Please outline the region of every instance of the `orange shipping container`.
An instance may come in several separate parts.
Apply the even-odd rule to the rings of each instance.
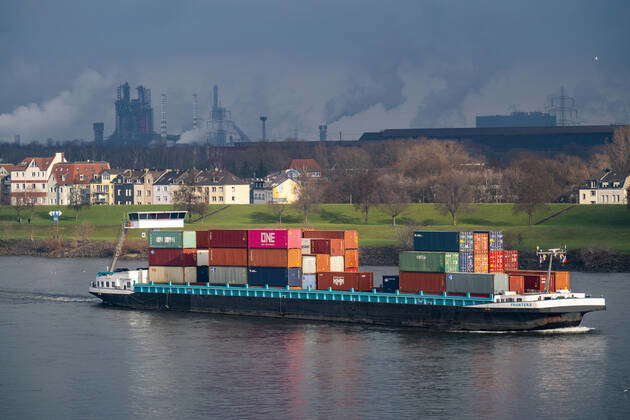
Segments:
[[[571,289],[570,280],[570,272],[560,271],[556,271],[555,273],[554,271],[555,277],[555,286],[556,290],[569,290]]]
[[[335,256],[344,256],[345,249],[344,240],[342,239],[330,239],[330,255]]]
[[[358,233],[356,230],[334,231],[315,231],[303,231],[303,238],[331,239],[340,239],[344,240],[345,249],[358,249]]]
[[[477,273],[488,273],[488,254],[486,253],[481,254],[483,253],[477,254],[479,253],[474,253],[474,272]]]
[[[316,270],[318,273],[321,272],[330,272],[330,255],[324,254],[317,254],[316,257]]]
[[[473,235],[474,251],[475,254],[480,253],[480,254],[489,252],[488,251],[488,247],[489,235],[488,233],[474,233]]]
[[[235,248],[209,248],[209,266],[222,266],[247,267],[247,249]]]
[[[345,260],[345,264],[346,268],[350,268],[359,267],[359,253],[358,249],[353,249],[349,250],[346,250],[344,254]]]
[[[512,291],[522,294],[524,293],[524,276],[510,275],[509,278],[509,290]]]
[[[301,253],[301,249],[261,249],[253,248],[249,250],[249,267],[277,267],[288,268],[301,267],[301,261],[302,257]]]

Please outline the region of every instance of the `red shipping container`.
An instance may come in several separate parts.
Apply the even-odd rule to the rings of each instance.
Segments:
[[[231,248],[209,248],[209,266],[225,266],[246,267],[248,264],[248,260],[247,249]]]
[[[207,231],[197,231],[196,237],[197,243],[197,248],[247,248],[247,230],[209,230]]]
[[[514,250],[505,250],[504,252],[503,250],[504,256],[504,270],[507,271],[514,270],[518,270],[518,251]]]
[[[309,231],[303,231],[303,238],[328,239],[340,239],[344,240],[344,245],[345,249],[358,249],[358,233],[356,230],[334,231],[326,231],[322,230],[318,231],[313,230]]]
[[[504,251],[490,251],[488,261],[488,272],[493,273],[500,273],[504,271]]]
[[[345,267],[344,270],[346,272],[359,272],[359,267]]]
[[[258,229],[256,230],[249,230],[247,233],[248,248],[254,248],[281,249],[301,249],[302,230],[298,229]]]
[[[331,243],[329,239],[311,239],[311,254],[323,254],[330,255],[331,247]]]
[[[489,235],[486,231],[486,233],[473,233],[474,254],[475,253],[483,254],[488,252]]]
[[[317,289],[322,290],[328,290],[329,287],[333,290],[346,291],[353,289],[356,291],[371,291],[373,287],[373,273],[333,272],[335,273],[328,272],[326,273],[317,273]]]
[[[301,249],[249,249],[249,267],[272,267],[287,268],[302,267],[302,258]]]
[[[165,249],[150,249],[148,253],[149,257],[149,266],[165,266],[188,267],[197,266],[197,254],[196,249]]]
[[[521,294],[523,294],[525,289],[524,288],[524,276],[520,275],[509,275],[509,290]]]
[[[357,249],[349,249],[351,250],[346,250],[344,254],[344,262],[346,266],[346,269],[349,268],[359,267],[359,250]]]
[[[400,272],[399,277],[399,289],[401,292],[412,293],[417,293],[422,290],[426,294],[440,294],[446,291],[446,273],[432,273],[410,272]]]

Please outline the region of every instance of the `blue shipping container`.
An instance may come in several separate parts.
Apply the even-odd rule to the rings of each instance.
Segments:
[[[383,292],[390,293],[395,293],[397,289],[398,291],[399,289],[399,276],[390,275],[384,276],[383,277],[383,282],[382,289],[383,287]]]
[[[315,274],[303,274],[302,277],[302,287],[303,289],[307,289],[309,288],[315,290],[316,288],[316,283],[317,275]]]
[[[474,272],[474,254],[471,252],[460,252],[459,255],[459,271],[462,272]]]
[[[492,230],[489,234],[489,250],[492,251],[496,251],[503,250],[504,235],[503,232],[497,231],[492,232]]]
[[[459,232],[424,231],[414,232],[414,250],[419,251],[454,252],[459,252]]]
[[[473,252],[474,250],[474,245],[473,232],[471,231],[467,231],[463,232],[459,232],[459,251],[462,252]]]
[[[302,272],[300,268],[288,268],[266,267],[250,267],[248,270],[247,284],[253,286],[265,286],[267,285],[273,287],[298,286],[302,286]]]

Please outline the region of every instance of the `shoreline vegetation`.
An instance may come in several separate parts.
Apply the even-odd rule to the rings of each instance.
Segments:
[[[329,230],[358,229],[362,248],[361,265],[397,265],[397,254],[400,249],[411,249],[411,233],[416,230],[500,230],[505,232],[505,249],[519,249],[522,268],[541,268],[533,253],[537,245],[543,248],[567,246],[569,250],[568,262],[564,267],[569,270],[611,272],[630,272],[630,210],[623,205],[600,205],[578,206],[571,204],[550,204],[535,214],[534,223],[529,225],[526,215],[514,213],[512,204],[473,204],[466,213],[459,216],[457,225],[452,225],[449,217],[440,213],[433,204],[410,204],[398,218],[395,226],[385,210],[377,206],[371,208],[366,222],[361,211],[348,204],[322,204],[308,218],[309,223],[305,225],[298,209],[288,205],[282,216],[283,224],[279,223],[271,207],[266,205],[209,206],[207,215],[201,218],[195,216],[192,223],[186,223],[184,229],[191,230],[222,229],[249,229],[263,227],[304,227]],[[73,209],[57,206],[38,206],[22,214],[22,223],[17,223],[15,210],[9,206],[0,206],[0,255],[26,255],[50,257],[111,257],[126,213],[133,211],[172,210],[172,206],[92,206],[82,209],[77,215]],[[147,245],[139,230],[129,230],[122,258],[146,258]],[[62,210],[63,214],[59,223],[52,223],[48,214],[49,210]]]
[[[112,258],[116,243],[111,241],[71,240],[10,239],[0,241],[0,256],[34,256],[54,258]],[[554,262],[554,270],[589,272],[630,272],[630,254],[624,254],[607,249],[587,248],[571,250],[567,263],[562,265],[558,262]],[[369,247],[361,246],[360,251],[360,264],[374,266],[398,266],[398,252],[409,248],[393,246]],[[125,241],[122,254],[120,260],[146,260],[148,247],[144,241]],[[547,264],[540,265],[534,252],[519,251],[519,263],[522,269],[547,269]]]

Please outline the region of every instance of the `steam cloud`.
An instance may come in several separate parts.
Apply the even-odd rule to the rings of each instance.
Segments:
[[[112,81],[95,71],[89,70],[79,76],[70,90],[63,91],[55,97],[40,104],[33,103],[19,107],[10,113],[0,114],[0,141],[12,140],[15,134],[19,134],[24,141],[39,141],[49,138],[59,138],[66,141],[65,134],[76,126],[90,124],[88,116],[98,98],[106,94],[111,95]]]

